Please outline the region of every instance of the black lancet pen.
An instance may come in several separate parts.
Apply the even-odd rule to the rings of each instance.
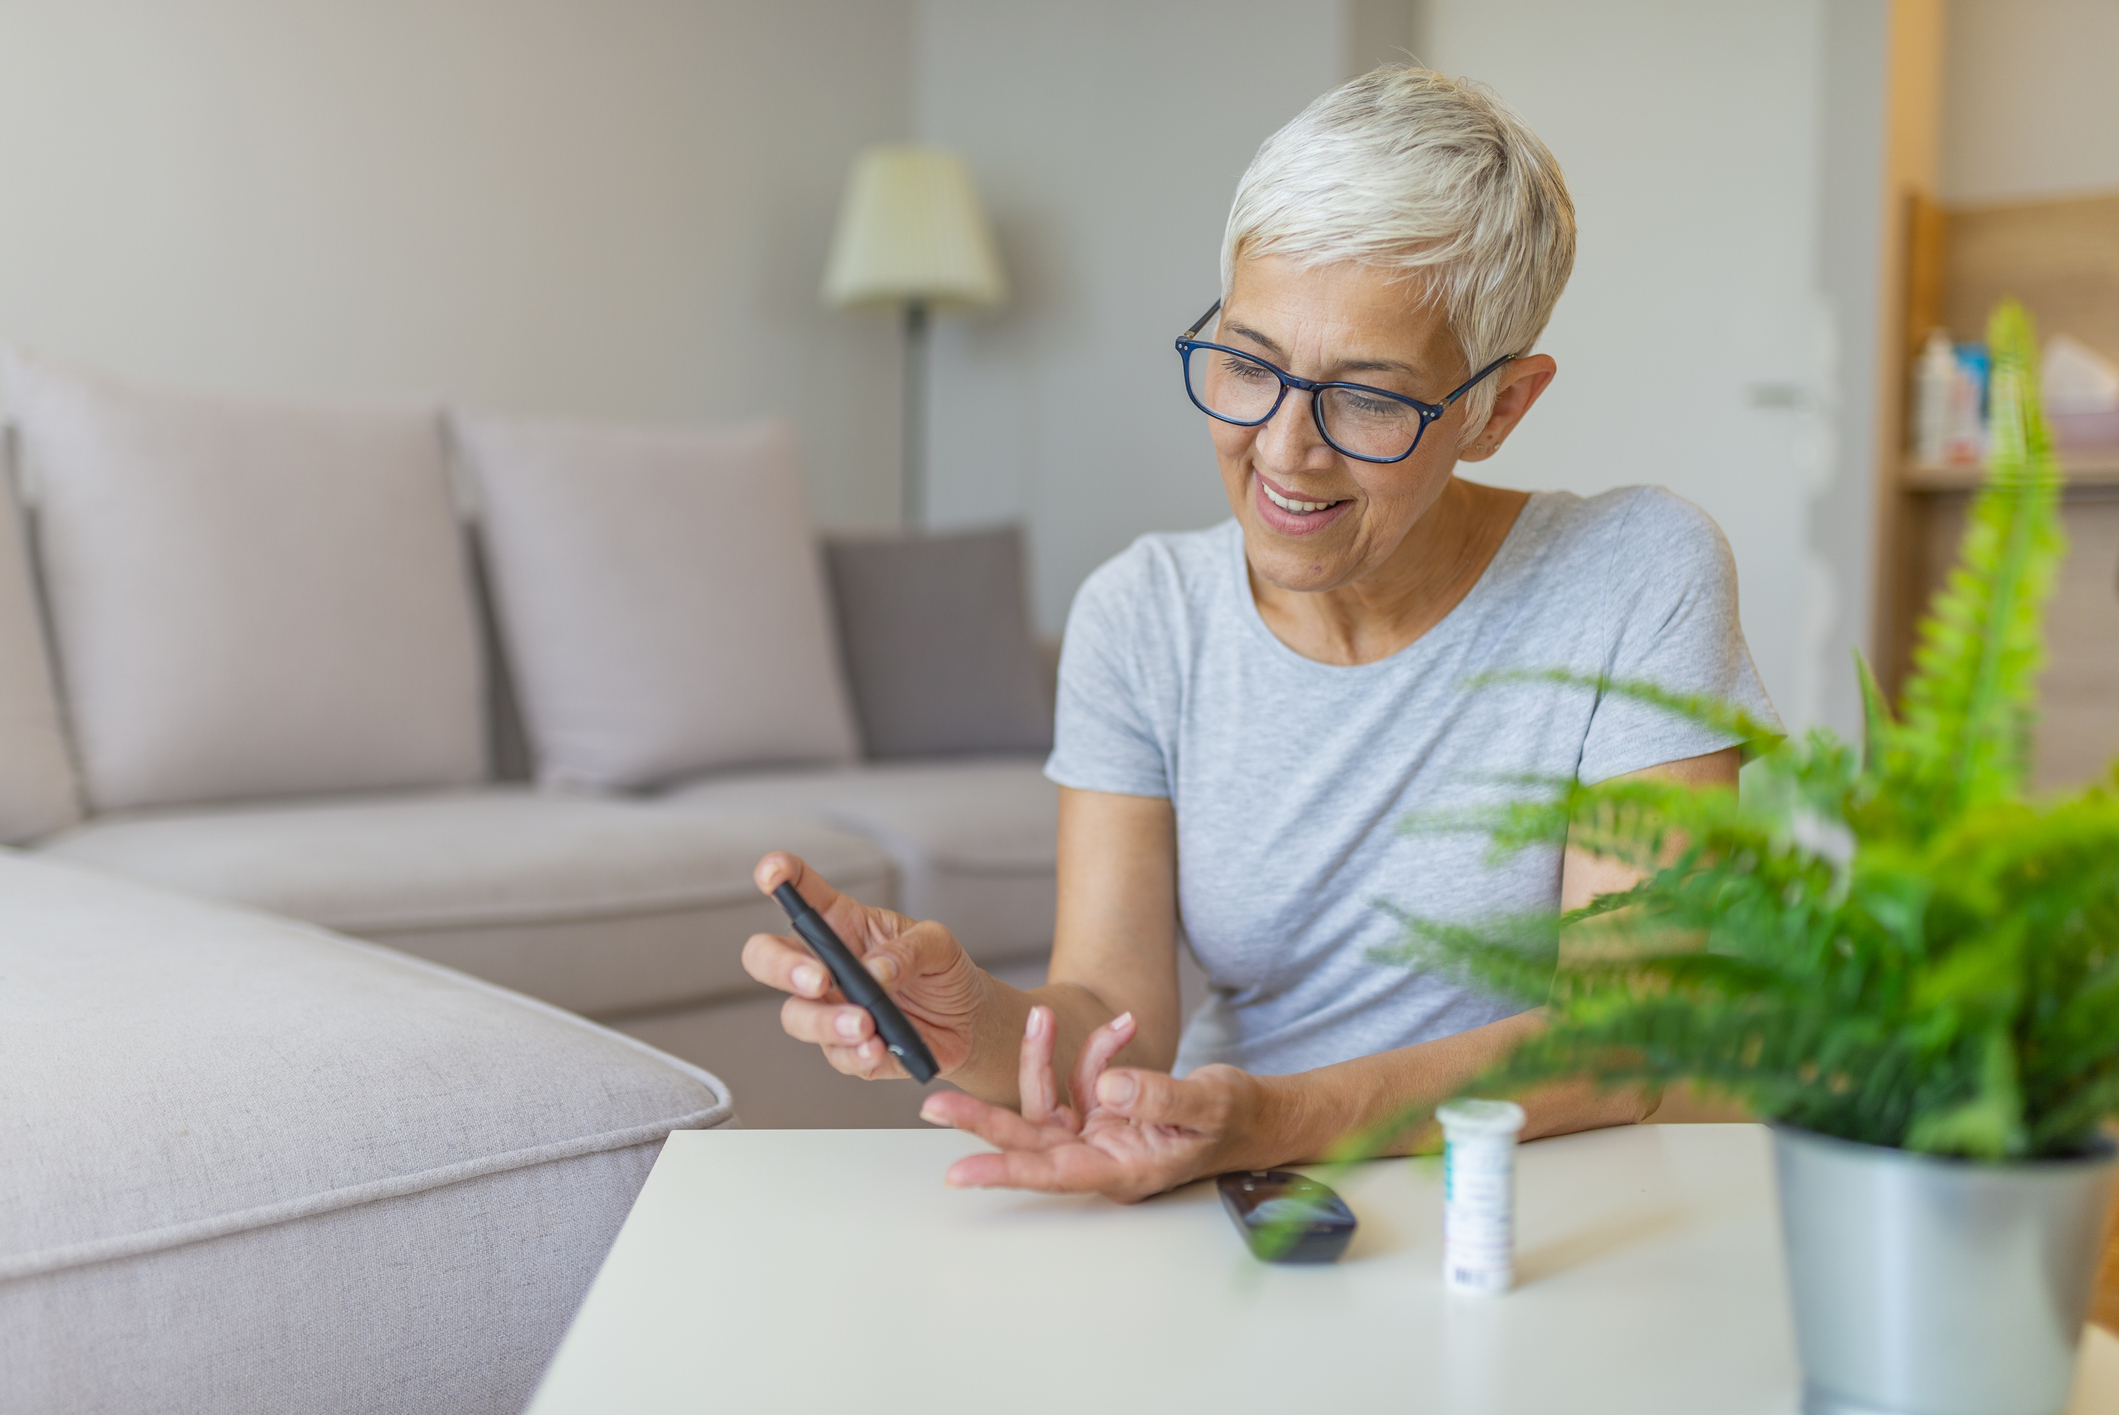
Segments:
[[[843,995],[869,1013],[886,1048],[894,1055],[917,1082],[926,1083],[938,1075],[938,1066],[927,1045],[877,980],[855,958],[825,920],[786,882],[772,892],[785,911],[796,931],[827,968]]]

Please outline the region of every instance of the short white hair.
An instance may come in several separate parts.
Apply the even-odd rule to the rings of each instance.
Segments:
[[[1316,266],[1351,260],[1423,276],[1430,299],[1437,299],[1466,359],[1467,377],[1501,356],[1530,353],[1567,282],[1575,250],[1575,215],[1559,165],[1530,127],[1486,85],[1406,65],[1385,65],[1328,91],[1262,144],[1239,183],[1224,237],[1220,267],[1224,299],[1240,256],[1277,256]],[[1460,447],[1477,434],[1491,412],[1495,386],[1489,378],[1465,396],[1466,420]]]

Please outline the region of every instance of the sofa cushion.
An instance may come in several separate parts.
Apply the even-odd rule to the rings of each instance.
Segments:
[[[1042,758],[990,758],[864,764],[849,768],[749,774],[699,779],[656,799],[668,810],[740,812],[802,809],[873,842],[896,862],[899,909],[917,918],[932,918],[949,925],[973,956],[985,963],[1048,949],[1054,925],[1057,789],[1042,773]],[[812,860],[841,889],[875,903],[858,886],[836,879],[825,863]]]
[[[725,1124],[731,1101],[716,1078],[579,1019],[417,960],[260,914],[178,896],[81,868],[0,851],[0,1236],[0,1355],[9,1409],[30,1412],[516,1411],[526,1399],[670,1130]]]
[[[482,671],[465,552],[449,488],[441,420],[436,412],[310,409],[149,391],[16,358],[3,362],[33,491],[57,654],[89,801],[97,810],[328,790],[449,785],[481,779],[486,765]]]
[[[81,804],[54,684],[26,536],[7,452],[12,437],[0,428],[0,844],[19,842],[67,826],[80,817]]]
[[[455,428],[478,492],[497,609],[541,783],[606,790],[657,785],[700,770],[754,763],[847,761],[856,744],[790,429],[779,422],[708,434],[459,417]]]
[[[868,759],[894,759],[942,755],[1050,752],[1054,713],[1028,615],[1021,532],[1015,526],[990,530],[936,535],[834,538],[825,544],[850,685]]]
[[[772,848],[812,853],[884,898],[893,894],[890,861],[875,846],[797,810],[704,811],[680,817],[638,802],[543,794],[518,785],[473,790],[121,814],[98,818],[41,846],[45,853],[221,899],[250,904],[395,947],[582,1012],[601,1014],[674,1005],[755,988],[740,966],[740,946],[753,932],[785,925],[774,903],[757,892],[750,875],[758,859]]]

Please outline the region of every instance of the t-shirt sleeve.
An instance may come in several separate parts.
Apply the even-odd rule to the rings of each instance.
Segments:
[[[1154,714],[1137,636],[1154,613],[1143,547],[1138,545],[1093,573],[1079,591],[1070,612],[1060,660],[1053,749],[1044,769],[1048,778],[1063,786],[1121,794],[1169,798],[1171,774],[1165,748],[1153,728]]]
[[[1604,610],[1614,631],[1603,673],[1614,682],[1645,682],[1676,693],[1709,696],[1737,706],[1777,734],[1780,724],[1751,658],[1740,626],[1735,563],[1719,527],[1698,507],[1661,488],[1644,488],[1631,499],[1616,525],[1604,587]],[[1736,745],[1755,747],[1741,735],[1692,721],[1647,703],[1607,692],[1599,697],[1586,735],[1577,774],[1585,784]]]

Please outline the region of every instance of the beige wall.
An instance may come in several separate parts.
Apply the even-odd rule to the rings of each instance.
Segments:
[[[0,0],[0,337],[137,376],[229,389],[337,397],[454,398],[489,409],[691,422],[785,411],[800,424],[819,512],[832,523],[888,522],[896,513],[897,345],[889,328],[823,310],[815,296],[839,187],[849,156],[866,142],[903,136],[909,119],[910,0],[182,0]]]
[[[1702,506],[1720,523],[1737,557],[1745,633],[1772,698],[1791,725],[1854,728],[1860,719],[1848,650],[1866,640],[1871,575],[1868,335],[1875,317],[1882,41],[1880,9],[1868,0],[1779,0],[1775,4],[1703,5],[1691,0],[1519,0],[1504,10],[1477,0],[1428,0],[1423,24],[1431,64],[1491,82],[1551,146],[1566,171],[1581,223],[1577,268],[1542,345],[1560,364],[1559,378],[1486,475],[1509,485],[1591,492],[1627,483],[1660,483]],[[1879,96],[1872,109],[1846,101],[1866,91]]]
[[[2110,0],[1948,0],[1941,154],[1941,197],[1952,204],[2000,201],[2119,187],[2119,5]]]
[[[942,322],[935,332],[930,413],[933,519],[944,525],[1022,518],[1030,527],[1037,616],[1048,633],[1058,631],[1081,579],[1143,532],[1208,526],[1228,516],[1203,417],[1186,402],[1172,340],[1219,295],[1218,246],[1235,183],[1260,141],[1344,75],[1347,47],[1342,0],[1074,0],[1064,5],[1015,0],[919,0],[915,91],[918,135],[966,153],[993,213],[1016,298],[993,316]]]

